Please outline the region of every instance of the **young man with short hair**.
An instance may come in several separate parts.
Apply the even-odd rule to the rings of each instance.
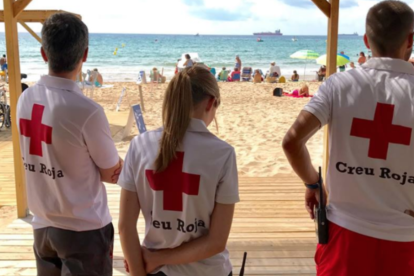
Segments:
[[[116,183],[122,167],[122,161],[119,157],[111,136],[108,122],[102,107],[83,95],[75,80],[88,56],[88,30],[85,24],[73,14],[60,13],[52,16],[45,22],[42,31],[42,43],[41,54],[49,66],[49,74],[41,77],[40,81],[21,95],[17,108],[17,120],[20,136],[20,142],[26,177],[27,193],[29,207],[34,216],[32,223],[34,230],[34,251],[36,259],[38,275],[42,276],[75,275],[112,275],[112,255],[114,230],[112,224],[107,201],[106,189],[102,182]]]
[[[319,244],[315,257],[318,276],[350,276],[365,275],[388,276],[392,275],[409,276],[414,275],[414,218],[410,215],[414,209],[414,68],[408,61],[412,51],[413,43],[414,11],[406,4],[399,1],[383,1],[372,7],[367,15],[365,45],[372,50],[373,58],[365,63],[362,67],[331,76],[320,88],[318,92],[300,114],[292,127],[287,133],[283,144],[285,152],[294,170],[307,185],[305,200],[307,209],[313,219],[313,210],[319,199],[319,190],[321,186],[317,172],[312,165],[306,143],[322,126],[329,125],[329,164],[327,170],[327,188],[329,192],[328,218],[329,222],[329,243],[323,245]]]

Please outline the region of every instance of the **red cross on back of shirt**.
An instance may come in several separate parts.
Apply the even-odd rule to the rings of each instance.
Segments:
[[[371,158],[387,160],[388,148],[390,143],[410,146],[411,140],[412,128],[392,124],[394,113],[394,105],[388,104],[378,103],[376,109],[374,119],[373,121],[363,119],[355,118],[353,120],[351,131],[351,136],[359,137],[363,138],[370,139],[368,156]]]
[[[190,195],[197,196],[199,193],[200,179],[200,175],[191,174],[183,172],[184,152],[177,152],[176,157],[170,164],[166,170],[158,173],[156,173],[152,170],[146,170],[146,176],[149,182],[150,187],[155,191],[163,191],[163,209],[167,211],[183,211],[183,193]]]
[[[24,119],[20,119],[19,123],[20,125],[20,129],[21,135],[25,136],[30,138],[30,144],[29,153],[32,155],[36,155],[41,157],[43,156],[42,147],[42,142],[45,142],[47,144],[52,144],[52,127],[42,124],[42,119],[44,110],[44,106],[36,104],[34,104],[33,107],[31,120]]]

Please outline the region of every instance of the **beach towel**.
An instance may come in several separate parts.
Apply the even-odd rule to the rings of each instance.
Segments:
[[[301,97],[299,94],[299,90],[295,90],[291,93],[293,94],[290,94],[285,92],[284,91],[283,96],[295,98],[308,98],[313,97],[313,95],[305,96],[302,95]]]

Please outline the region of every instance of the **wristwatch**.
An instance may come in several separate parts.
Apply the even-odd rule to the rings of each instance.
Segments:
[[[309,189],[314,190],[319,188],[323,185],[323,181],[322,177],[318,180],[319,181],[313,184],[306,184],[305,182],[305,186]]]

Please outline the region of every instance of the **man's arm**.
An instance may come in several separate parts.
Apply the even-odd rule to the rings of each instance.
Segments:
[[[146,276],[141,247],[137,230],[137,223],[140,211],[140,205],[137,193],[122,189],[121,193],[120,206],[120,211],[119,224],[118,224],[120,239],[123,252],[128,265],[127,266],[129,271],[132,276]]]
[[[144,250],[144,257],[147,267],[147,272],[149,273],[155,270],[157,267],[165,265],[174,265],[185,264],[205,259],[213,256],[224,251],[226,246],[232,223],[235,206],[235,204],[222,204],[216,203],[212,216],[210,229],[208,234],[197,239],[191,241],[173,249],[168,249],[151,252],[145,249]]]
[[[284,137],[283,144],[283,148],[286,156],[293,169],[303,182],[309,184],[314,184],[319,180],[319,176],[312,164],[310,155],[306,146],[307,141],[318,131],[321,126],[321,124],[317,117],[306,111],[302,111],[293,125]],[[315,190],[306,189],[305,200],[305,206],[312,219],[314,218],[314,212],[313,214],[314,207],[319,200],[319,189]]]

